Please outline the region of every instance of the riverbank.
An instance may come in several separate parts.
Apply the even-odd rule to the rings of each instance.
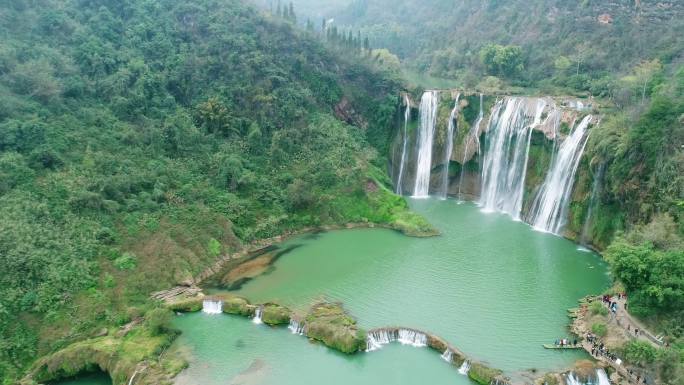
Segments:
[[[277,236],[252,242],[236,252],[227,254],[217,260],[214,264],[203,271],[190,281],[182,282],[186,286],[195,286],[201,284],[209,278],[222,272],[226,267],[233,268],[237,268],[241,264],[246,263],[255,258],[266,253],[269,249],[294,237],[307,234],[346,229],[373,228],[381,228],[393,230],[400,232],[407,236],[420,238],[437,236],[441,233],[421,217],[414,213],[407,215],[407,219],[394,223],[386,224],[369,222],[349,223],[342,225],[328,225],[312,227],[307,227],[300,229],[286,232]]]

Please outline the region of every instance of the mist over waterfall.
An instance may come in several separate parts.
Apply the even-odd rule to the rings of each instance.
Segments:
[[[538,99],[533,103],[523,98],[510,98],[498,102],[494,108],[488,124],[482,174],[482,189],[479,203],[484,211],[491,212],[497,211],[507,213],[516,220],[520,220],[531,137],[533,128],[541,124],[541,117],[548,103],[543,99]]]
[[[465,142],[465,147],[463,159],[461,166],[461,171],[459,179],[458,194],[458,199],[462,201],[462,196],[461,191],[462,189],[466,163],[468,159],[470,147],[474,144],[477,148],[477,153],[481,153],[480,149],[479,151],[480,145],[479,135],[481,123],[484,119],[483,104],[483,95],[484,94],[480,93],[479,98],[479,113],[477,118],[470,131],[464,140]]]
[[[456,97],[454,106],[450,114],[448,125],[446,141],[445,146],[446,146],[443,170],[442,185],[441,195],[443,199],[447,198],[449,182],[449,166],[451,157],[453,150],[453,139],[455,134],[454,131],[458,129],[456,120],[459,107],[460,93]]]
[[[203,312],[207,314],[221,314],[222,310],[223,302],[218,300],[205,300],[203,301],[203,305],[202,312]]]
[[[535,229],[558,234],[565,223],[567,210],[576,172],[588,138],[587,130],[592,120],[592,116],[588,115],[575,127],[573,131],[562,143],[552,163],[544,183],[534,201],[530,217],[530,222]]]
[[[413,196],[419,198],[424,198],[429,196],[430,175],[432,166],[432,153],[433,141],[437,117],[437,113],[439,101],[439,91],[427,91],[422,95],[420,107],[420,126],[418,132],[416,175]]]
[[[403,196],[403,191],[402,184],[403,180],[404,170],[406,159],[406,154],[408,138],[408,124],[411,117],[411,109],[409,95],[405,95],[405,102],[406,106],[404,116],[403,142],[402,149],[399,172],[396,184],[396,193]]]

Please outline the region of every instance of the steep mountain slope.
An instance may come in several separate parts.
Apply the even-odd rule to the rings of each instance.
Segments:
[[[485,73],[500,75],[481,65],[480,50],[490,44],[521,46],[525,70],[512,76],[518,84],[531,85],[553,76],[563,77],[556,84],[587,90],[593,86],[595,96],[608,86],[600,81],[608,75],[626,71],[645,59],[659,59],[664,63],[682,60],[683,43],[679,37],[684,33],[684,4],[676,1],[640,0],[601,1],[597,0],[577,1],[539,0],[529,1],[474,1],[429,0],[423,1],[355,0],[348,6],[329,13],[339,24],[361,30],[362,34],[370,37],[373,47],[388,48],[402,59],[409,66],[438,75],[460,78],[467,83],[476,83],[479,76]]]
[[[364,66],[339,58],[286,22],[265,19],[238,0],[68,0],[39,0],[30,2],[0,1],[0,218],[0,378],[9,383],[36,357],[92,335],[103,326],[122,325],[148,311],[150,291],[187,281],[222,254],[237,250],[242,244],[307,226],[364,221],[426,225],[406,212],[406,202],[390,194],[375,149],[367,142],[383,143],[394,113],[398,84]]]

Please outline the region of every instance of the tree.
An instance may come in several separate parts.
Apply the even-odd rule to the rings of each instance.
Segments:
[[[658,59],[655,59],[650,61],[648,60],[643,61],[636,66],[633,71],[635,78],[637,84],[641,85],[641,91],[642,96],[641,100],[641,104],[644,104],[647,92],[647,86],[649,82],[653,79],[655,75],[662,71],[662,65]]]
[[[480,59],[489,74],[511,78],[517,76],[524,69],[522,48],[518,46],[504,46],[496,44],[489,44],[480,51]]]
[[[209,99],[205,102],[197,106],[197,114],[200,126],[204,127],[209,133],[220,133],[227,135],[230,133],[240,133],[231,123],[231,116],[227,108],[215,97]]]

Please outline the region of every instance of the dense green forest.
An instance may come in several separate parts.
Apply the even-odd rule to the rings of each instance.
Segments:
[[[405,67],[442,77],[459,79],[465,87],[486,87],[486,76],[497,77],[516,86],[540,88],[547,92],[558,89],[573,89],[599,96],[614,95],[616,80],[644,60],[658,60],[664,64],[681,61],[683,43],[680,37],[684,32],[684,5],[677,1],[625,0],[608,2],[599,0],[572,1],[542,0],[526,1],[470,0],[462,1],[440,0],[415,1],[407,0],[352,0],[336,3],[336,9],[300,0],[294,2],[301,14],[314,15],[323,13],[342,29],[349,28],[368,36],[373,48],[387,48],[402,61]]]
[[[41,0],[28,2],[2,1],[0,5],[0,277],[0,379],[10,384],[36,357],[91,335],[101,325],[123,325],[149,308],[148,293],[189,280],[221,254],[235,250],[243,244],[306,226],[366,221],[405,226],[427,226],[407,211],[405,201],[389,192],[383,162],[374,145],[383,150],[394,116],[398,84],[362,61],[345,60],[287,22],[261,17],[257,11],[235,0],[135,0]]]
[[[453,79],[465,88],[494,92],[569,93],[594,96],[602,104],[600,124],[589,139],[571,208],[570,226],[579,229],[591,204],[595,214],[588,235],[605,254],[617,283],[629,292],[632,312],[666,337],[671,348],[657,351],[644,347],[626,347],[626,357],[653,368],[674,383],[684,378],[684,79],[683,57],[684,5],[674,1],[486,1],[401,0],[305,1],[257,1],[271,11],[262,14],[239,0],[0,0],[0,291],[0,378],[3,384],[14,383],[38,357],[94,335],[104,326],[123,325],[147,313],[151,335],[170,333],[163,324],[166,316],[147,299],[151,292],[189,281],[217,258],[252,242],[310,226],[373,222],[412,232],[429,229],[429,224],[408,211],[405,199],[392,194],[385,163],[397,119],[402,69]],[[602,185],[595,203],[588,199],[598,174]]]

